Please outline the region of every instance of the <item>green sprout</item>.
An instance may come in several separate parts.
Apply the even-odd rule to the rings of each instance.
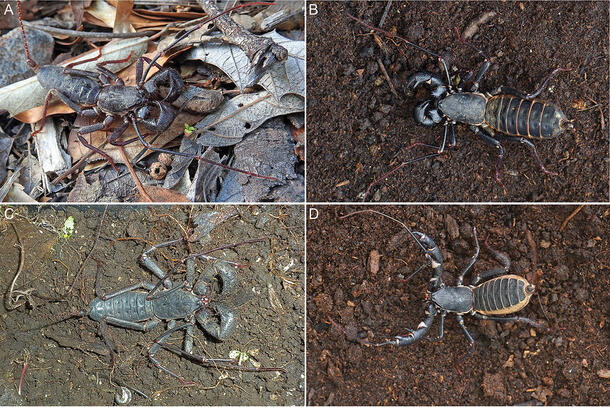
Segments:
[[[74,218],[71,216],[69,216],[64,223],[64,225],[61,231],[63,238],[67,240],[68,239],[73,235],[74,231]]]
[[[187,136],[191,134],[195,129],[195,127],[191,126],[187,123],[185,123],[185,128],[184,132]]]

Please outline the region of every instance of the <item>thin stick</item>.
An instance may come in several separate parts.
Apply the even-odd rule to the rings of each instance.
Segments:
[[[562,223],[561,228],[560,226],[560,231],[563,231],[567,225],[570,220],[581,211],[584,206],[585,205],[579,205]]]
[[[378,64],[385,78],[389,85],[391,91],[393,95],[397,98],[399,98],[399,96],[396,91],[391,81],[387,71],[383,63],[379,57],[377,58]]]
[[[49,26],[33,24],[33,23],[27,21],[23,21],[23,26],[36,29],[53,34],[64,35],[72,37],[91,38],[98,39],[127,38],[132,38],[145,37],[156,34],[158,32],[152,30],[137,32],[125,32],[121,33],[107,32],[88,32],[75,30],[63,29]]]
[[[145,190],[136,174],[126,153],[123,146],[119,146],[119,150],[121,153],[124,163],[128,169],[137,188],[140,193],[144,198],[148,202],[154,202]]]
[[[384,12],[381,19],[379,24],[379,28],[382,28],[384,24],[388,14],[391,7],[392,3],[393,0],[388,0],[388,1],[384,10]]]

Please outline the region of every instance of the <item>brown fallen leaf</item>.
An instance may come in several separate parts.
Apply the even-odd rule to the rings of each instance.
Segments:
[[[97,202],[101,197],[101,193],[102,187],[99,178],[90,184],[86,180],[84,173],[81,172],[78,176],[75,184],[72,190],[68,195],[67,202]]]
[[[180,202],[188,203],[190,202],[185,195],[178,192],[161,187],[155,186],[145,186],[144,188],[150,197],[154,202],[169,202],[173,203]],[[138,195],[137,202],[149,202],[142,197],[143,196]]]

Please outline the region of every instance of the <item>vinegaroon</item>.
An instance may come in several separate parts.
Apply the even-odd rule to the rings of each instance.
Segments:
[[[163,321],[167,321],[167,330],[156,338],[153,345],[148,348],[148,357],[155,366],[184,383],[187,383],[180,375],[163,366],[154,356],[162,348],[203,365],[253,372],[279,371],[283,373],[284,368],[249,367],[237,365],[235,360],[230,358],[209,358],[191,353],[193,349],[194,328],[196,324],[209,335],[217,340],[221,341],[229,337],[236,327],[236,314],[230,306],[221,300],[233,291],[237,283],[237,275],[232,265],[225,261],[218,259],[203,271],[200,277],[195,277],[195,257],[210,258],[204,255],[189,255],[184,261],[186,265],[185,280],[181,283],[176,283],[171,280],[172,274],[163,271],[150,256],[158,249],[173,245],[184,240],[178,239],[154,245],[142,254],[141,262],[158,280],[157,284],[147,281],[142,281],[103,295],[99,286],[99,267],[95,285],[96,298],[91,301],[86,308],[59,321],[43,326],[46,327],[71,318],[87,316],[100,323],[100,332],[114,359],[112,342],[107,335],[107,325],[145,332],[150,331]],[[175,331],[186,331],[183,349],[166,343]],[[177,324],[177,320],[184,320],[184,324]],[[217,279],[221,286],[215,288]]]
[[[436,316],[440,316],[439,336],[435,339],[425,338],[430,341],[440,341],[444,335],[444,321],[447,313],[456,313],[456,318],[470,345],[470,350],[466,357],[474,351],[475,341],[465,326],[463,315],[470,314],[478,319],[508,322],[524,322],[547,332],[548,328],[528,318],[519,316],[503,316],[520,311],[527,305],[535,290],[535,286],[519,275],[507,274],[510,268],[510,261],[507,256],[487,247],[502,267],[482,272],[475,276],[467,286],[463,284],[464,277],[477,260],[480,250],[475,226],[473,232],[476,249],[470,261],[457,277],[455,286],[448,286],[442,281],[443,265],[443,257],[438,245],[426,234],[412,230],[402,222],[386,214],[374,210],[368,209],[349,213],[342,218],[366,212],[379,214],[396,222],[406,229],[409,234],[423,251],[433,271],[432,276],[429,281],[425,297],[426,305],[426,319],[420,323],[415,330],[404,328],[409,334],[395,336],[394,339],[376,343],[357,338],[350,338],[363,345],[375,347],[389,345],[400,346],[412,344],[424,338],[431,326]],[[408,280],[421,270],[422,266],[409,276]]]
[[[428,88],[431,97],[418,103],[414,110],[414,118],[417,123],[424,126],[432,126],[443,123],[444,133],[441,145],[437,146],[421,143],[415,143],[405,148],[407,150],[416,146],[421,146],[436,149],[435,153],[403,162],[371,183],[365,192],[364,200],[372,187],[403,167],[414,162],[438,156],[444,152],[446,148],[456,147],[455,124],[464,123],[480,138],[487,144],[498,149],[498,158],[495,168],[495,180],[505,188],[500,176],[504,154],[502,141],[522,143],[529,148],[542,172],[553,175],[558,174],[546,169],[539,156],[534,145],[529,139],[551,139],[572,128],[571,122],[557,106],[534,98],[543,91],[552,76],[561,71],[568,71],[572,69],[556,68],[545,78],[535,92],[527,94],[512,88],[502,86],[488,93],[479,91],[480,82],[491,65],[490,59],[485,52],[462,38],[456,28],[455,30],[459,41],[477,52],[484,60],[477,73],[471,72],[453,86],[447,64],[442,56],[392,33],[373,26],[348,13],[349,17],[365,27],[401,41],[408,45],[437,58],[442,68],[445,80],[432,72],[424,71],[414,73],[407,80],[404,87],[406,91],[416,89],[421,86]]]
[[[87,142],[84,135],[100,130],[109,131],[113,125],[122,120],[122,124],[113,130],[107,141],[112,145],[123,146],[135,141],[139,140],[147,150],[192,158],[230,170],[257,177],[272,180],[278,180],[274,177],[261,175],[228,166],[205,158],[199,155],[153,147],[144,137],[139,126],[155,134],[159,134],[168,129],[177,114],[171,104],[182,94],[184,87],[183,80],[175,70],[161,67],[156,61],[160,56],[194,31],[215,19],[244,6],[239,5],[216,15],[181,34],[165,49],[160,52],[152,60],[141,56],[136,63],[136,71],[135,86],[126,86],[123,80],[104,66],[108,65],[124,63],[130,60],[131,54],[124,59],[103,61],[97,64],[97,73],[73,68],[78,64],[94,61],[103,55],[100,47],[98,56],[86,60],[75,62],[64,67],[49,65],[39,67],[30,57],[26,35],[21,16],[21,4],[18,0],[19,20],[23,34],[27,63],[37,74],[37,78],[41,86],[48,91],[43,110],[41,128],[31,134],[36,135],[43,127],[46,119],[48,105],[51,97],[55,96],[81,116],[94,118],[100,115],[106,116],[102,122],[82,127],[77,131],[78,140],[84,145],[107,159],[114,169],[119,172],[112,158],[105,152]],[[124,141],[118,140],[131,124],[134,127],[137,137]],[[151,66],[160,70],[147,80]],[[160,91],[162,85],[170,87],[164,97]],[[273,3],[254,2],[249,5],[268,5]],[[148,62],[148,67],[144,71],[144,61]]]

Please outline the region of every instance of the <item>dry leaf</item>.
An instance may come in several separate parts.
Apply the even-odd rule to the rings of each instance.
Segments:
[[[175,191],[156,186],[144,186],[145,191],[149,195],[153,202],[160,202],[177,203],[175,202],[189,203],[190,201],[182,194]],[[149,202],[140,195],[138,195],[137,202]]]

